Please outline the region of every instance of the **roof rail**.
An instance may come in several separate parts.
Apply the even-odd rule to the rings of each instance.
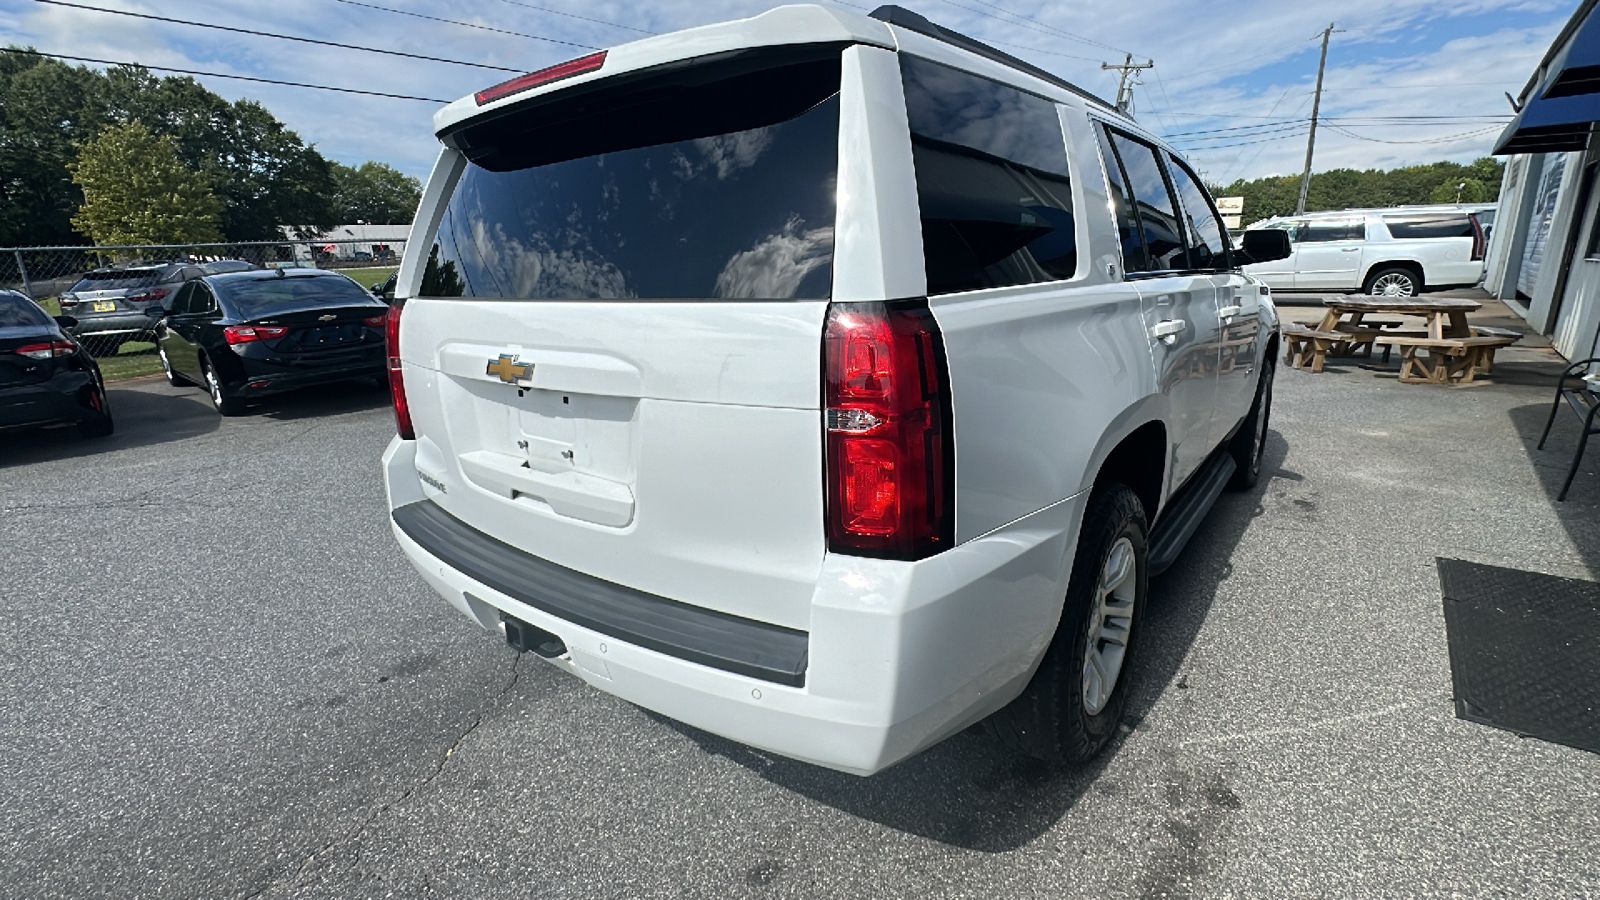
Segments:
[[[872,18],[939,40],[1025,73],[1068,91],[1113,112],[1127,116],[1110,102],[1058,76],[968,36],[941,26],[910,10],[896,5],[882,5],[868,14]]]

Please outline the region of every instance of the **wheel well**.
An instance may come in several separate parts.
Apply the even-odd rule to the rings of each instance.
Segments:
[[[1149,422],[1136,429],[1111,450],[1102,463],[1095,479],[1095,487],[1108,483],[1120,483],[1130,488],[1140,500],[1148,521],[1153,521],[1160,503],[1166,465],[1167,441],[1164,425],[1160,422]]]
[[[1270,365],[1276,360],[1279,344],[1278,332],[1274,331],[1268,340],[1266,346],[1265,354],[1263,358],[1263,365]]]
[[[1424,271],[1419,263],[1407,260],[1396,260],[1376,263],[1367,269],[1367,275],[1363,282],[1363,290],[1366,290],[1375,274],[1389,268],[1398,268],[1410,271],[1416,277],[1418,292],[1420,293],[1426,282]]]

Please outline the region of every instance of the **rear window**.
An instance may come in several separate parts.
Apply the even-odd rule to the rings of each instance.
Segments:
[[[157,269],[92,273],[87,274],[70,288],[67,292],[114,290],[144,287],[157,284],[161,271]]]
[[[359,305],[383,306],[371,294],[343,275],[299,276],[234,279],[213,283],[233,313],[241,318],[252,319],[304,310],[336,306]]]
[[[54,326],[53,320],[33,301],[19,294],[12,292],[0,292],[0,328],[25,328],[29,329]]]
[[[1385,216],[1384,221],[1392,236],[1397,239],[1406,239],[1474,237],[1474,231],[1466,214],[1417,214],[1402,216]]]
[[[805,52],[826,57],[778,65],[743,56],[556,99],[446,137],[470,159],[441,220],[419,293],[424,296],[577,299],[825,299],[831,292],[837,162],[839,49],[811,47]]]

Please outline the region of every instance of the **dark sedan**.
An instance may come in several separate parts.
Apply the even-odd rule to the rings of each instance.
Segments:
[[[344,379],[365,378],[386,386],[383,321],[388,308],[357,283],[341,274],[317,270],[280,269],[239,272],[203,277],[182,285],[168,308],[150,310],[161,317],[157,330],[159,353],[170,384],[191,384],[205,388],[222,416],[238,415],[248,401],[267,395]]]
[[[108,436],[113,430],[113,422],[99,369],[93,357],[66,331],[76,324],[70,315],[53,318],[27,297],[11,291],[0,291],[0,430],[55,425],[76,424],[83,437]]]

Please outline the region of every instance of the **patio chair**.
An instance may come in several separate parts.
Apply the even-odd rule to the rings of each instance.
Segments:
[[[1567,387],[1568,378],[1583,376],[1588,367],[1600,361],[1600,356],[1576,362],[1567,367],[1557,379],[1556,392],[1546,424],[1536,448],[1542,450],[1558,411],[1564,401],[1583,422],[1583,427],[1567,474],[1557,498],[1558,503],[1563,501],[1579,467],[1589,436],[1600,431],[1595,424],[1596,417],[1600,410],[1600,396],[1594,392],[1600,391],[1600,385],[1584,377],[1576,387]]]

